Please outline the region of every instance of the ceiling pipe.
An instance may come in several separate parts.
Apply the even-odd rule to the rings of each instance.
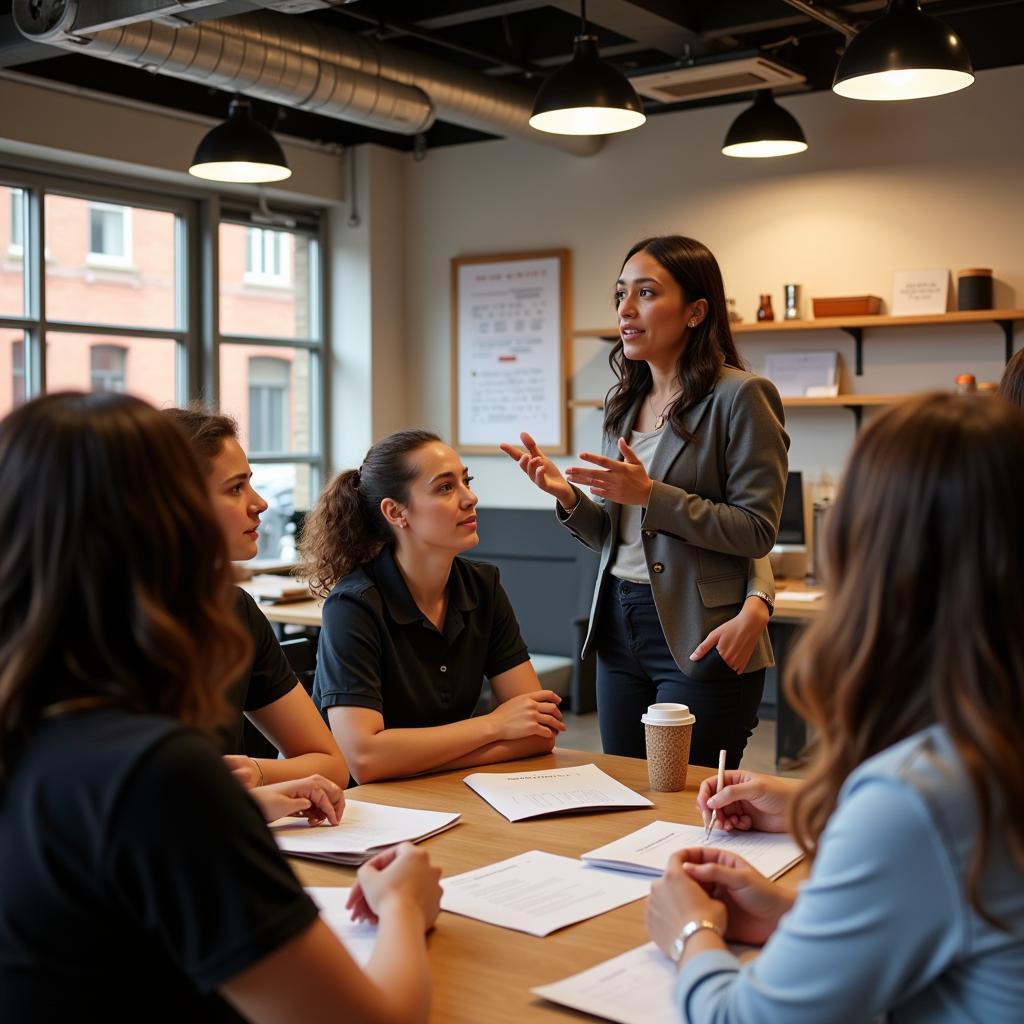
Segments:
[[[549,136],[528,127],[533,98],[532,91],[401,49],[363,39],[343,31],[269,11],[185,25],[145,19],[166,18],[172,6],[178,12],[193,5],[165,0],[125,3],[93,5],[87,15],[74,0],[52,0],[47,4],[14,0],[15,24],[26,37],[49,45],[377,129],[413,136],[427,130],[437,118],[485,133],[526,138],[577,155],[589,155],[601,148],[602,139]],[[83,27],[116,20],[120,27],[85,33]]]
[[[785,0],[785,2],[813,19],[833,29],[841,34],[848,40],[856,34],[857,30],[854,25],[829,9],[819,6],[812,0]]]

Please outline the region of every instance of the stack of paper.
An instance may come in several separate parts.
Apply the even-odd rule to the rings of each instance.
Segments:
[[[255,575],[244,584],[244,588],[259,602],[266,603],[282,603],[307,599],[312,597],[307,582],[285,576],[273,575]]]
[[[318,906],[322,920],[334,933],[352,957],[361,967],[365,967],[372,953],[377,934],[377,927],[367,922],[356,923],[351,920],[351,911],[347,909],[346,904],[351,888],[319,887],[307,887],[306,891]]]
[[[705,845],[703,827],[660,821],[656,821],[612,843],[583,854],[583,860],[600,866],[655,875],[662,874],[672,853],[683,848]],[[803,857],[803,852],[787,834],[755,832],[728,832],[716,829],[706,845],[738,854],[769,879],[775,879]]]
[[[650,879],[589,867],[578,860],[538,851],[531,851],[496,863],[442,880],[442,909],[489,923],[540,936],[646,897],[650,890]]]
[[[346,802],[342,820],[338,826],[310,826],[303,818],[283,818],[270,826],[281,851],[288,854],[340,864],[359,865],[384,849],[402,842],[418,842],[452,827],[460,817],[459,813],[436,812],[374,804],[350,800]]]
[[[629,789],[609,776],[593,764],[580,766],[512,774],[476,773],[465,777],[464,782],[510,821],[518,821],[541,816],[570,812],[597,810],[607,811],[653,806],[652,802]]]

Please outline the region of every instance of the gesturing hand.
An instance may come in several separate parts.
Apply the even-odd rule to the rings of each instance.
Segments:
[[[524,432],[520,437],[525,450],[503,442],[499,448],[516,462],[538,488],[556,498],[566,511],[571,511],[577,500],[576,494],[551,459],[544,454],[530,435]]]
[[[398,900],[422,916],[424,931],[432,927],[439,913],[441,892],[439,882],[441,871],[432,864],[427,853],[409,843],[404,843],[382,852],[361,866],[347,902],[354,921],[369,921],[375,924],[389,900]]]
[[[653,483],[642,463],[621,436],[617,441],[619,450],[623,456],[623,460],[614,460],[601,455],[584,452],[580,454],[580,458],[602,468],[572,467],[565,472],[569,481],[578,486],[589,487],[593,495],[624,505],[646,506],[649,501]]]

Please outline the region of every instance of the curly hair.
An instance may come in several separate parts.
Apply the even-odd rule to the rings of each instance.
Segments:
[[[325,488],[305,521],[300,544],[302,563],[296,573],[308,579],[313,593],[325,598],[337,582],[360,565],[373,559],[392,539],[392,533],[380,510],[380,504],[387,497],[404,504],[408,501],[409,486],[418,472],[407,456],[425,444],[441,440],[437,435],[425,430],[405,430],[388,435],[369,449],[359,470],[344,470]]]

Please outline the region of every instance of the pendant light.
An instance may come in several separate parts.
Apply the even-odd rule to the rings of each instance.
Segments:
[[[729,129],[722,147],[722,152],[725,156],[744,158],[764,158],[791,155],[805,151],[808,147],[804,134],[799,124],[791,114],[776,103],[770,90],[764,89],[756,94],[753,104],[736,118]]]
[[[972,84],[974,76],[970,58],[961,40],[944,22],[921,11],[918,0],[890,0],[886,12],[855,35],[847,45],[838,65],[833,86],[834,92],[847,98],[872,101],[908,100],[940,95],[960,90]]]
[[[250,102],[246,97],[236,96],[231,102],[227,120],[207,133],[198,146],[188,173],[207,180],[241,183],[260,183],[284,180],[291,176],[282,148],[269,130],[258,123],[253,116]]]
[[[538,130],[559,135],[604,135],[630,130],[643,124],[646,119],[641,101],[628,79],[599,57],[596,36],[587,32],[586,1],[581,0],[581,31],[574,39],[574,52],[570,62],[550,75],[541,87],[535,100],[529,125]]]

